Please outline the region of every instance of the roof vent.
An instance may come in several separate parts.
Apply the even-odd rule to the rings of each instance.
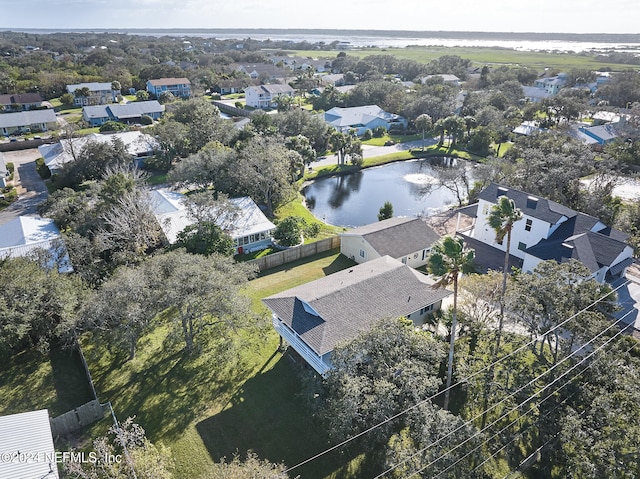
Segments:
[[[528,196],[527,199],[527,205],[526,203],[527,208],[532,209],[536,209],[538,202],[538,198],[532,196]]]
[[[496,197],[499,197],[507,194],[508,190],[507,188],[503,187],[498,187],[497,190]]]

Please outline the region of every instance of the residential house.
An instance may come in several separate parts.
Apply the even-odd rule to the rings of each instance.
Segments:
[[[57,462],[48,410],[44,409],[9,415],[0,416],[0,441],[2,457],[0,461],[0,479],[59,479]]]
[[[547,130],[541,128],[533,121],[524,121],[518,126],[512,130],[512,132],[519,135],[528,136],[534,135],[543,132]]]
[[[99,126],[109,121],[114,121],[131,124],[141,123],[141,116],[148,116],[155,120],[159,119],[165,111],[164,105],[160,105],[157,100],[151,100],[149,101],[131,102],[124,104],[100,105],[83,107],[83,117],[86,122],[93,126]]]
[[[325,86],[341,86],[345,84],[344,75],[342,74],[328,74],[326,75],[322,75],[318,76],[321,83]]]
[[[0,114],[0,134],[7,136],[14,134],[34,133],[57,129],[58,125],[56,115],[54,111],[50,109],[32,110],[10,113]]]
[[[243,64],[238,66],[238,70],[248,75],[254,80],[271,81],[282,80],[292,73],[271,63],[258,63],[256,64]]]
[[[247,85],[246,81],[242,79],[229,79],[225,80],[220,80],[213,86],[211,90],[222,95],[238,93],[242,92]]]
[[[40,93],[25,93],[21,94],[10,94],[0,95],[0,111],[7,112],[23,111],[28,110],[42,108],[43,99]]]
[[[146,84],[146,89],[150,95],[157,99],[158,99],[163,92],[169,92],[178,98],[189,98],[191,95],[191,82],[186,78],[162,78],[160,79],[156,79],[148,80]]]
[[[287,84],[267,84],[269,85],[250,86],[245,89],[245,97],[247,105],[254,108],[273,108],[277,107],[278,99],[283,96],[294,96],[295,90]]]
[[[534,81],[534,87],[542,90],[552,96],[556,95],[567,83],[567,76],[565,73],[561,73],[555,76],[544,76],[539,78]]]
[[[264,249],[270,245],[275,225],[269,221],[252,199],[247,197],[229,199],[236,212],[221,212],[216,222],[221,229],[232,237],[234,244],[234,254],[240,254]],[[178,234],[188,226],[194,224],[195,220],[188,215],[187,197],[179,193],[164,189],[152,190],[152,209],[170,245],[176,242]]]
[[[133,162],[140,163],[146,158],[153,156],[158,147],[157,141],[151,136],[138,131],[132,131],[128,132],[121,132],[110,134],[100,134],[96,133],[86,136],[69,139],[64,139],[57,143],[39,145],[38,150],[52,174],[59,172],[63,165],[74,160],[76,155],[90,142],[110,143],[117,139],[123,143]]]
[[[429,314],[441,307],[442,300],[452,293],[444,289],[433,287],[434,283],[429,277],[388,256],[384,256],[265,298],[261,301],[272,311],[272,323],[279,335],[317,372],[323,376],[332,368],[331,355],[336,346],[349,341],[367,331],[382,319],[404,317],[410,319],[418,326],[424,323]]]
[[[376,105],[345,108],[335,107],[325,112],[324,115],[324,120],[339,131],[344,132],[355,130],[358,136],[362,135],[367,129],[372,130],[378,126],[382,126],[388,130],[394,127],[405,129],[408,123],[406,119],[398,115],[386,112]]]
[[[89,82],[85,83],[67,85],[67,92],[74,95],[74,105],[79,106],[98,105],[117,102],[117,98],[121,91],[112,89],[112,83],[102,82]],[[87,97],[82,93],[83,91],[87,93]]]
[[[543,100],[552,96],[553,95],[544,89],[533,86],[523,86],[523,98],[527,101],[533,103],[537,103]]]
[[[341,240],[340,252],[360,264],[383,256],[390,256],[413,268],[418,268],[425,265],[432,245],[439,240],[439,235],[428,226],[421,218],[401,217],[395,217],[367,225],[361,226],[340,234]]]
[[[424,84],[429,80],[433,78],[442,78],[443,83],[457,87],[461,85],[461,79],[455,75],[451,74],[435,74],[433,75],[428,75],[421,78],[421,83]]]
[[[40,250],[48,252],[51,256],[50,267],[57,266],[60,272],[69,272],[73,270],[67,251],[62,242],[60,232],[52,219],[35,216],[19,216],[0,226],[0,260],[10,257],[29,256]]]
[[[613,141],[618,138],[618,133],[615,125],[611,124],[602,125],[587,127],[579,127],[578,131],[589,138],[583,139],[585,143],[589,144],[604,145]]]
[[[626,242],[628,235],[605,225],[597,218],[581,213],[549,200],[498,184],[493,183],[479,193],[474,224],[470,230],[461,234],[473,245],[480,244],[505,253],[506,247],[506,239],[500,243],[496,242],[495,230],[489,226],[488,219],[492,206],[496,204],[499,197],[505,196],[513,200],[523,214],[522,218],[513,225],[510,255],[518,259],[523,271],[528,272],[533,270],[540,261],[552,259],[561,262],[567,261],[571,258],[578,260],[591,270],[593,276],[598,282],[611,281],[623,276],[627,266],[631,265],[633,250]],[[483,255],[477,254],[477,260],[482,261]]]

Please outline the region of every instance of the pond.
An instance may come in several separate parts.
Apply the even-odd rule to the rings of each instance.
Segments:
[[[436,177],[435,169],[448,168],[469,168],[467,162],[450,158],[431,158],[427,159],[404,161],[367,169],[340,176],[324,178],[316,180],[302,191],[308,208],[317,218],[335,226],[355,227],[375,222],[381,206],[387,201],[392,203],[394,216],[427,216],[457,205],[456,195],[448,189],[440,185]]]

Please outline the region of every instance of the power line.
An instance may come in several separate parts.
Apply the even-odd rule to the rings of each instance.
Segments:
[[[524,344],[510,353],[498,359],[467,377],[460,380],[448,387],[428,397],[382,421],[318,453],[285,470],[286,473],[298,468],[328,453],[340,448],[382,426],[404,415],[425,403],[431,401],[446,391],[466,382],[486,371],[490,368],[515,355],[540,339],[539,336]],[[590,304],[555,326],[549,329],[545,334],[548,334],[562,327],[568,322],[602,301],[623,287],[629,284],[629,280],[625,282],[599,298]]]
[[[488,438],[453,464],[437,474],[433,479],[436,478],[456,465],[481,447],[489,442],[489,440],[500,434],[524,417],[534,411],[533,407],[520,416],[489,438]],[[505,444],[477,466],[470,472],[474,472],[484,465],[487,462],[498,454],[510,444],[513,442],[525,432],[534,426],[534,424],[530,424],[525,430],[516,434],[512,440]],[[585,371],[593,366],[597,360],[588,364],[585,368],[570,379],[564,384],[559,387],[556,392],[565,387],[582,375]],[[577,392],[574,392],[558,404],[550,411],[546,413],[543,417],[548,417],[552,411],[556,410],[564,403],[577,394]],[[538,406],[554,396],[548,395],[539,402]],[[633,345],[625,351],[627,353],[636,345]],[[449,454],[451,450],[446,453]]]
[[[496,408],[507,400],[533,384],[538,380],[572,357],[608,330],[620,323],[631,311],[610,325],[587,342],[572,352],[567,356],[533,379],[512,393],[506,396],[498,402],[458,427],[444,436],[431,443],[407,458],[378,475],[373,479],[379,479],[396,468],[435,445],[467,426],[486,413]],[[546,389],[552,385],[575,368],[575,366],[518,405],[486,427],[475,435],[467,439],[457,446],[454,450],[499,421],[504,417],[534,398]],[[410,477],[430,466],[451,452],[449,451],[419,470],[413,473]],[[614,338],[623,333],[624,330],[620,330],[609,342]],[[594,354],[592,353],[576,365],[578,365]]]

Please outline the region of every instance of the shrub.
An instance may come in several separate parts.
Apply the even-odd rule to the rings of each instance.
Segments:
[[[243,109],[244,107],[243,103],[239,101],[236,101],[235,103],[235,107],[239,109]]]
[[[36,159],[36,168],[39,175],[42,179],[49,179],[51,176],[51,172],[50,170],[45,163],[44,158],[40,157],[40,158]]]
[[[0,206],[7,206],[13,202],[17,197],[17,190],[13,186],[10,186],[0,189]]]
[[[363,134],[362,137],[363,140],[370,140],[373,136],[371,129],[366,129]]]
[[[99,129],[100,132],[115,131],[120,131],[127,130],[128,126],[122,123],[114,121],[108,121],[101,125]]]
[[[152,125],[153,123],[153,119],[151,116],[147,115],[142,115],[140,118],[140,123],[143,125]]]
[[[8,162],[7,164],[6,162],[6,167],[9,174],[8,180],[13,180],[14,176],[15,167],[14,163],[10,162]]]
[[[318,236],[320,232],[321,228],[320,224],[318,223],[313,223],[309,225],[307,225],[304,229],[304,235],[310,238],[314,238]]]
[[[374,137],[379,138],[384,136],[387,132],[386,128],[383,126],[378,126],[374,128],[372,133]]]
[[[281,246],[293,246],[299,244],[302,238],[303,225],[304,221],[298,217],[289,216],[279,222],[274,232],[274,238]]]

